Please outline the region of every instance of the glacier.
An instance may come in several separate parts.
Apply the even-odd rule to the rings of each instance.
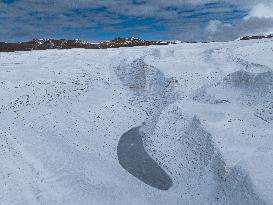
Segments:
[[[249,205],[273,204],[273,41],[269,39],[259,40],[201,43],[183,43],[157,46],[90,50],[79,49],[63,50],[48,50],[6,53],[0,53],[0,199],[0,205],[123,205],[163,205],[194,204]]]

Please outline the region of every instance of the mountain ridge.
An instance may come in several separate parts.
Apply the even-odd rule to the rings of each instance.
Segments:
[[[255,40],[260,39],[266,39],[273,38],[273,34],[268,34],[270,35],[260,35],[246,36],[241,37],[240,40],[254,40],[257,39]]]
[[[130,47],[139,46],[162,45],[167,45],[171,42],[163,41],[147,40],[143,40],[135,37],[131,37],[125,38],[118,37],[113,39],[114,40],[99,42],[101,43],[93,43],[76,39],[72,40],[60,39],[34,39],[29,41],[21,42],[14,43],[0,42],[0,52],[4,52],[25,51],[37,50],[58,49],[70,49],[74,48],[95,49],[105,49],[109,48]]]

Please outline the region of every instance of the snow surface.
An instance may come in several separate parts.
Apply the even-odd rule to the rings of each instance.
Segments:
[[[0,53],[0,204],[7,205],[124,205],[237,204],[273,204],[273,41],[269,40],[253,40],[222,43],[188,44],[96,50],[73,49],[69,50],[53,50],[7,53]],[[150,156],[166,173],[172,180],[172,186],[167,190],[161,190],[147,184],[135,177],[120,165],[117,153],[118,144],[122,135],[139,126],[144,148]]]

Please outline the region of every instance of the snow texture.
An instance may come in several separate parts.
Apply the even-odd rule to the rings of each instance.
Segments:
[[[0,205],[9,205],[153,205],[210,204],[231,205],[250,205],[273,204],[273,40],[261,40],[237,41],[224,43],[188,44],[96,50],[73,49],[69,50],[52,50],[6,53],[0,53]]]

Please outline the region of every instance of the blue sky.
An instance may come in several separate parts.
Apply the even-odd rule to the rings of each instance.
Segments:
[[[123,37],[130,36],[137,36],[146,39],[156,39],[171,40],[176,39],[184,41],[205,41],[209,40],[222,41],[232,40],[246,34],[267,33],[273,31],[273,10],[272,1],[268,0],[223,0],[221,1],[211,0],[104,0],[0,0],[0,41],[20,41],[35,38],[65,38],[72,39],[76,38],[86,40],[96,41],[110,39],[119,36]]]

